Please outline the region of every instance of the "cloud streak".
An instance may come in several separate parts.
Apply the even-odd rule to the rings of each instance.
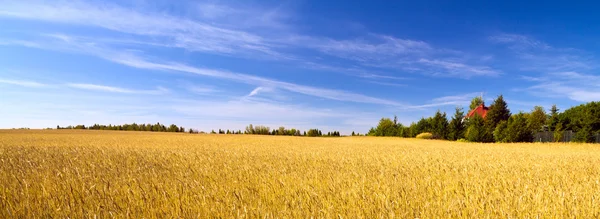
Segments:
[[[600,76],[580,73],[576,72],[560,72],[558,73],[551,73],[546,76],[540,77],[533,80],[536,84],[525,89],[534,95],[553,98],[561,97],[565,97],[575,101],[581,102],[600,101]]]
[[[68,87],[79,89],[94,91],[110,92],[114,93],[135,94],[149,94],[153,95],[164,94],[168,92],[168,90],[164,88],[160,87],[159,87],[155,90],[137,90],[122,88],[103,85],[92,84],[78,83],[69,83],[65,85]]]
[[[31,81],[17,80],[1,79],[0,77],[0,84],[6,84],[20,86],[34,88],[46,87],[48,85],[37,82]]]
[[[116,63],[135,68],[151,70],[186,73],[203,76],[222,79],[252,85],[272,88],[310,96],[333,100],[362,103],[376,104],[394,106],[403,106],[404,104],[395,101],[378,98],[355,93],[341,90],[312,87],[263,77],[217,69],[203,68],[196,67],[181,63],[155,60],[151,61],[133,53],[117,51],[109,48],[100,47],[100,45],[93,43],[81,42],[76,38],[68,37],[69,41],[64,41],[64,37],[60,37],[58,41],[47,47],[42,47],[42,49],[46,49],[73,52],[96,56],[103,59]]]
[[[170,47],[207,53],[256,59],[268,59],[295,63],[302,66],[315,61],[310,57],[293,51],[310,49],[314,53],[321,54],[355,63],[355,67],[363,71],[373,68],[382,68],[388,71],[407,70],[431,76],[440,76],[465,78],[497,75],[498,71],[487,66],[475,65],[468,63],[449,50],[437,48],[424,41],[400,38],[374,33],[366,33],[365,37],[350,39],[336,39],[296,34],[283,21],[288,13],[282,13],[279,6],[269,10],[253,8],[237,8],[232,5],[226,5],[211,3],[199,3],[195,6],[200,15],[199,19],[187,18],[150,10],[136,10],[109,3],[90,3],[79,1],[63,1],[51,3],[43,1],[15,1],[6,3],[0,11],[0,17],[87,26],[95,27],[132,35],[138,38],[135,42],[148,45]],[[329,64],[318,64],[322,68],[337,72],[344,72],[344,70]],[[501,39],[507,41],[508,36]],[[441,73],[434,75],[432,71]],[[358,74],[359,77],[366,74]]]

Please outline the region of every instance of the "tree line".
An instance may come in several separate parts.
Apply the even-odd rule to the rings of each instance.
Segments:
[[[111,124],[107,125],[103,125],[95,124],[91,126],[81,125],[61,127],[62,126],[57,125],[56,129],[77,129],[100,130],[108,130],[129,131],[139,131],[162,132],[186,132],[186,129],[184,127],[175,125],[176,124],[171,124],[170,126],[166,126],[163,124],[158,123],[154,124],[141,124],[131,123],[133,124],[113,125]],[[194,131],[189,129],[188,131]]]
[[[318,129],[310,129],[307,131],[301,132],[301,130],[293,128],[288,129],[283,126],[272,130],[269,127],[260,125],[254,126],[251,124],[245,128],[245,131],[239,130],[228,130],[218,129],[218,133],[213,130],[212,129],[211,134],[241,134],[264,135],[275,135],[298,136],[321,137],[321,136],[332,137],[341,137],[340,131],[336,131],[324,133]],[[170,132],[184,132],[196,134],[202,132],[191,128],[186,130],[184,127],[173,124],[166,126],[160,123],[152,124],[141,124],[131,123],[133,124],[113,125],[112,124],[106,125],[93,124],[92,126],[80,125],[62,127],[57,124],[56,129],[75,129],[98,130],[132,131]]]
[[[318,129],[310,129],[307,131],[302,132],[298,129],[293,129],[295,128],[288,129],[282,126],[277,129],[271,130],[269,127],[260,125],[254,126],[251,124],[245,128],[244,134],[263,135],[275,135],[298,136],[319,137],[323,136],[330,137],[341,137],[340,131],[336,131],[325,133]]]
[[[397,122],[397,116],[393,120],[389,118],[382,118],[376,127],[370,129],[367,135],[372,136],[385,136],[414,137],[421,133],[432,133],[434,139],[463,140],[474,142],[533,142],[534,133],[544,131],[554,132],[554,141],[561,141],[563,131],[572,131],[576,133],[572,141],[579,142],[595,142],[595,135],[600,134],[600,102],[591,102],[570,108],[561,113],[554,104],[548,113],[540,106],[536,106],[529,112],[519,112],[512,115],[502,95],[499,95],[488,108],[485,118],[474,112],[472,117],[467,117],[462,107],[457,107],[452,117],[448,120],[446,113],[438,110],[432,117],[421,118],[418,122],[414,122],[407,126]],[[484,104],[482,97],[476,97],[471,101],[469,112]]]

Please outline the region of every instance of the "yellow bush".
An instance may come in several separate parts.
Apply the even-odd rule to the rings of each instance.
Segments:
[[[416,138],[423,139],[432,139],[434,138],[432,133],[426,132],[425,133],[421,133],[416,136]]]

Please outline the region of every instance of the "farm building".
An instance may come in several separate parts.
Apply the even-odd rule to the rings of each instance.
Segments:
[[[483,118],[485,118],[489,110],[488,106],[487,108],[484,104],[481,104],[467,114],[466,118],[470,118],[474,116],[476,114],[480,115]]]

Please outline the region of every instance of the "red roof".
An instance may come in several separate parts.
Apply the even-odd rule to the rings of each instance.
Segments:
[[[484,104],[481,104],[473,110],[468,113],[466,117],[469,118],[470,118],[475,115],[475,113],[479,114],[482,118],[485,118],[489,109],[488,107],[484,106]]]

